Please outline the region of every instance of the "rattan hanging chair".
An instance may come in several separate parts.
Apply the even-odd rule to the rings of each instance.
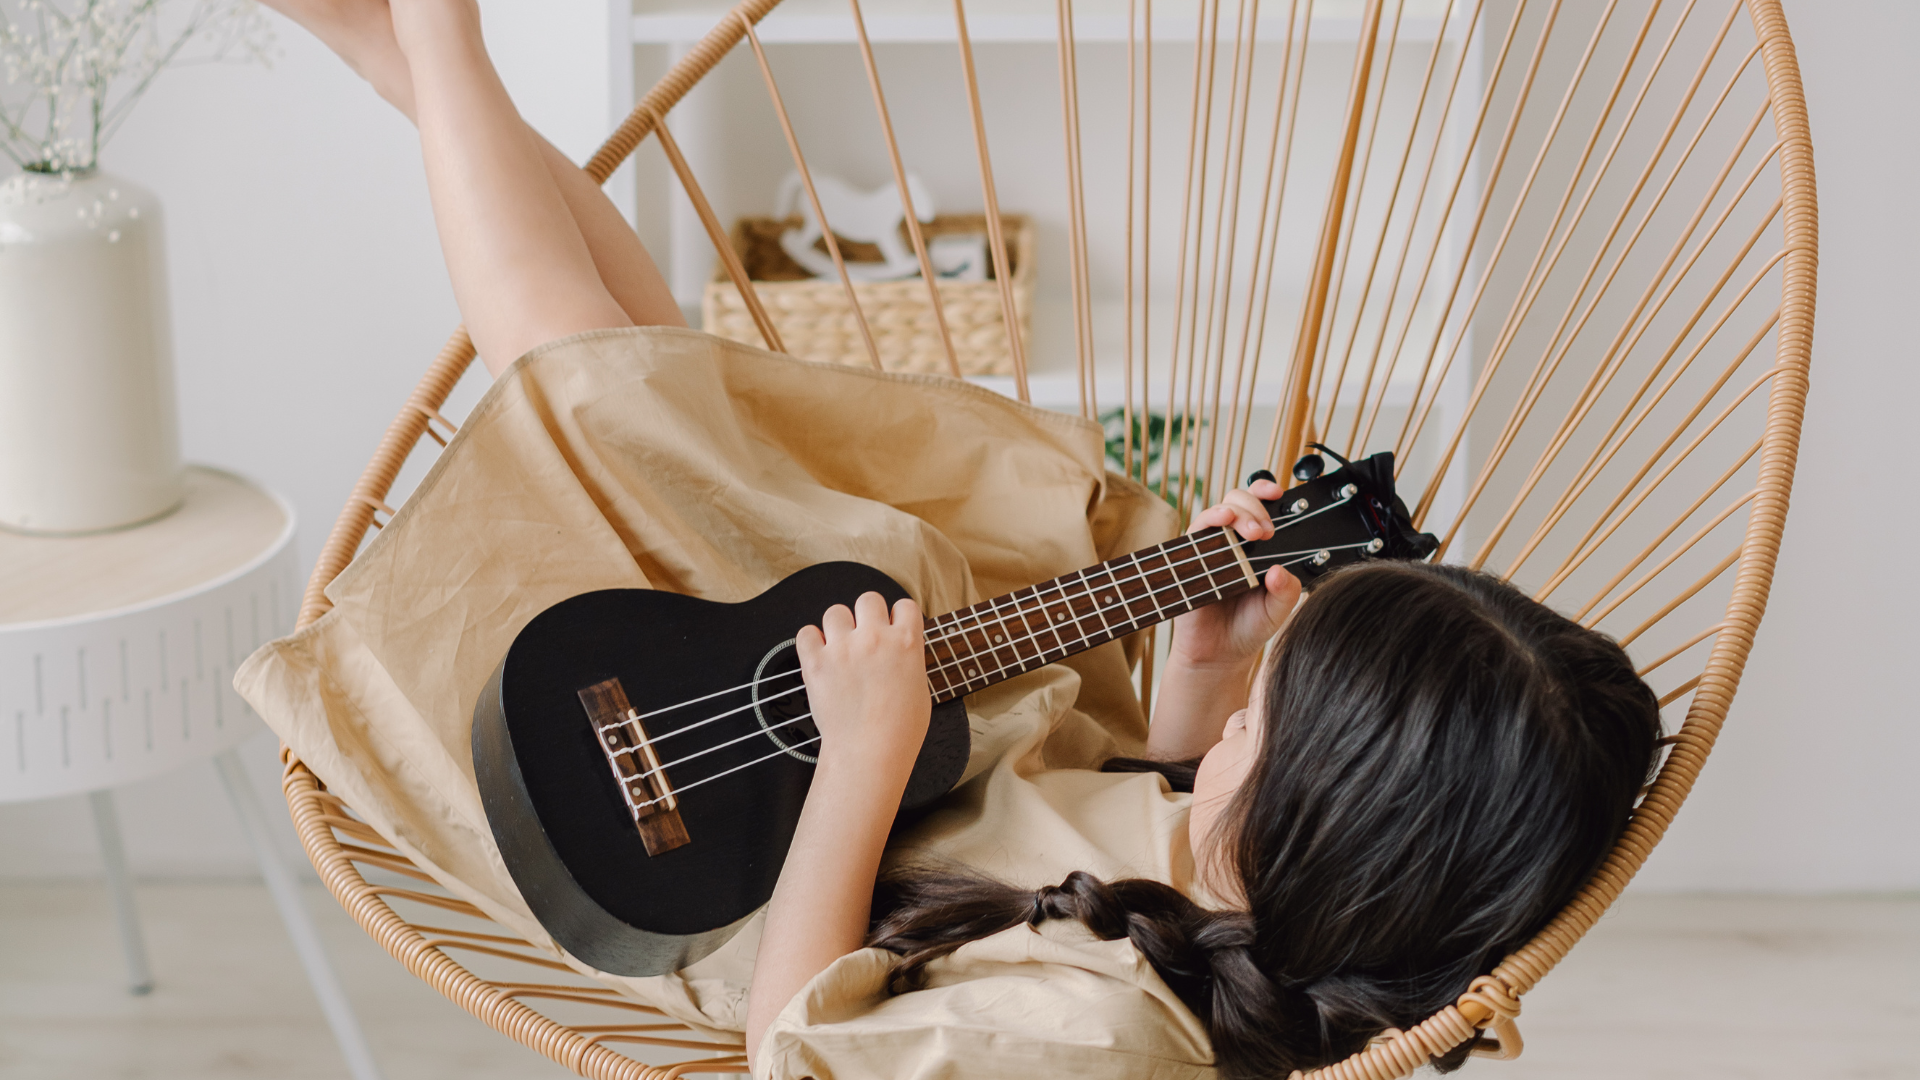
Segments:
[[[1119,409],[1118,465],[1186,507],[1260,466],[1282,472],[1309,441],[1349,454],[1397,449],[1402,490],[1449,560],[1490,568],[1626,645],[1662,698],[1668,753],[1621,840],[1591,882],[1535,939],[1477,980],[1456,1005],[1316,1076],[1398,1078],[1468,1039],[1493,1056],[1517,1055],[1520,1001],[1606,911],[1669,826],[1719,736],[1766,603],[1795,465],[1813,324],[1817,218],[1809,132],[1796,60],[1778,0],[1321,0],[1134,0],[1075,15],[1069,0],[1045,17],[1059,37],[1040,74],[1062,105],[1050,169],[1064,164],[1065,199],[1045,211],[1064,234],[1074,364],[1053,366],[1024,346],[993,169],[988,121],[1017,119],[981,80],[960,0],[946,42],[953,70],[912,74],[949,84],[967,128],[942,133],[979,175],[1015,394],[1054,379],[1088,416]],[[745,1070],[742,1048],[697,1035],[571,970],[496,926],[406,860],[288,752],[284,790],[306,851],[334,896],[390,954],[479,1019],[587,1077],[624,1079]],[[730,74],[764,82],[785,147],[803,173],[808,116],[791,113],[774,76],[784,58],[753,31],[779,0],[745,0],[676,63],[586,166],[600,180],[654,135],[716,245],[748,331],[777,351],[804,330],[794,310],[766,305],[662,119],[744,41]],[[445,445],[442,405],[474,356],[464,332],[455,333],[397,415],[336,524],[305,593],[303,627],[328,609],[323,590],[356,553],[424,433]],[[955,355],[940,284],[910,318],[874,326],[847,282],[806,325],[837,325],[859,362],[904,364],[912,355]],[[872,47],[856,1],[851,14],[887,162],[900,175],[904,156],[880,91],[886,50]],[[648,1065],[615,1046],[686,1061]],[[924,265],[924,239],[909,212],[910,237]]]

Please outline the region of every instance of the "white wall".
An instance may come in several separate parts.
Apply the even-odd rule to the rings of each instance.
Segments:
[[[1898,469],[1907,449],[1901,414],[1920,394],[1901,318],[1920,288],[1920,223],[1906,190],[1920,170],[1920,76],[1907,60],[1920,46],[1920,10],[1901,0],[1787,1],[1808,88],[1823,212],[1822,284],[1814,372],[1799,478],[1771,608],[1723,740],[1692,801],[1640,880],[1644,888],[1811,891],[1920,889],[1920,787],[1905,780],[1920,744],[1905,662],[1920,651],[1920,633],[1908,611],[1916,592],[1898,544],[1916,531],[1912,481]],[[411,130],[319,47],[288,26],[276,69],[195,68],[168,74],[106,157],[108,167],[157,190],[167,205],[186,452],[192,458],[246,471],[288,494],[302,514],[301,555],[311,559],[365,459],[418,373],[457,319],[440,264]],[[572,154],[584,154],[605,124],[604,10],[598,3],[492,0],[490,31],[527,112]],[[248,859],[208,768],[153,782],[129,793],[126,829],[136,868],[155,873],[244,873]],[[97,865],[81,800],[0,807],[0,876],[91,873]],[[273,781],[271,738],[248,747],[263,788]]]

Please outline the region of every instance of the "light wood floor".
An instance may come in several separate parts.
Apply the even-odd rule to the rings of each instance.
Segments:
[[[1810,899],[1630,895],[1525,1004],[1526,1054],[1516,1063],[1473,1061],[1461,1075],[1496,1080],[1618,1078],[1895,1080],[1920,1076],[1920,898]],[[124,1080],[343,1077],[344,1069],[262,886],[251,883],[144,883],[137,889],[159,987],[140,999],[126,994],[110,908],[102,888],[92,884],[0,884],[0,1076],[10,1080]],[[388,1080],[562,1078],[564,1070],[487,1029],[405,972],[367,939],[317,885],[309,888],[309,901]]]

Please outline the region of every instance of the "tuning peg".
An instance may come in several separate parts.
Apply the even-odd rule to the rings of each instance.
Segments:
[[[1258,481],[1264,480],[1277,483],[1277,477],[1270,471],[1265,469],[1261,469],[1254,472],[1249,475],[1246,482],[1248,487]]]
[[[1298,459],[1292,468],[1292,474],[1295,479],[1302,482],[1310,481],[1322,475],[1325,467],[1325,460],[1319,453],[1309,453]]]

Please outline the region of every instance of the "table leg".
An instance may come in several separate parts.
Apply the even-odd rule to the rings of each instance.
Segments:
[[[145,995],[153,989],[153,981],[135,904],[114,802],[110,791],[102,789],[90,793],[89,798],[114,906],[129,976],[130,992],[136,995]]]
[[[266,817],[236,754],[230,749],[213,759],[290,937],[354,1080],[381,1080],[381,1076],[347,998],[336,977],[291,873],[274,848]]]

